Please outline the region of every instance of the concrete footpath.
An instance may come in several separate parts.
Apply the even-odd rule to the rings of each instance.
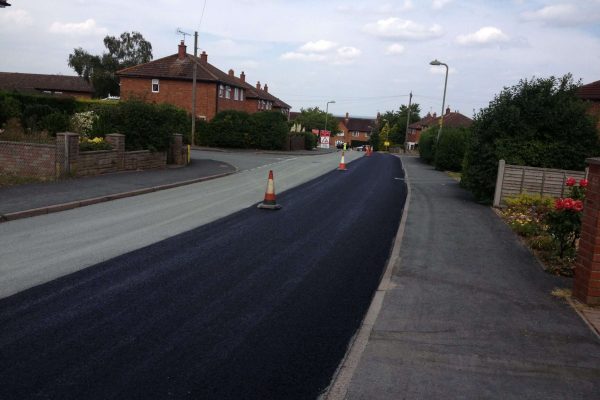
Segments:
[[[453,179],[412,157],[402,157],[409,189],[405,216],[392,260],[364,324],[326,397],[332,399],[589,399],[600,395],[600,338],[566,301],[551,294],[556,287],[570,287],[571,280],[548,275],[528,250],[489,207],[477,204]]]
[[[0,188],[0,222],[60,211],[136,195],[162,190],[224,176],[238,171],[235,167],[223,162],[203,159],[193,159],[191,165],[184,167],[170,167],[163,169],[124,172],[44,183],[36,183]]]

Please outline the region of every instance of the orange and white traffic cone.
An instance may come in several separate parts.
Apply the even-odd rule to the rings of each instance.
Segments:
[[[372,154],[372,147],[370,146],[368,146],[367,151],[367,156],[369,156],[369,158]]]
[[[263,203],[258,204],[258,208],[274,210],[280,209],[282,206],[276,203],[276,197],[274,187],[274,183],[273,172],[271,169],[269,173],[268,181]]]
[[[340,163],[338,168],[336,169],[344,171],[347,170],[346,167],[344,155],[344,151],[342,151],[342,154]]]

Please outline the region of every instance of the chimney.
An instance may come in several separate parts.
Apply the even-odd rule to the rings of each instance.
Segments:
[[[435,111],[433,114],[433,118],[437,118],[437,114]]]
[[[207,53],[204,51],[203,50],[200,56],[200,58],[201,62],[206,64],[207,62]]]
[[[228,75],[232,77],[234,76],[234,71],[235,70],[231,69],[228,71]]]
[[[181,40],[181,42],[178,46],[178,59],[184,59],[186,56],[186,46],[183,40]]]
[[[350,119],[349,118],[349,114],[350,113],[346,112],[345,117],[346,120]]]
[[[260,81],[257,81],[256,86],[256,87],[259,91],[261,88],[261,86]]]
[[[445,113],[447,116],[450,112],[450,107],[447,107]]]
[[[245,74],[243,70],[240,75],[240,78],[242,82],[245,82]]]
[[[268,93],[268,86],[269,85],[265,84],[263,90]]]

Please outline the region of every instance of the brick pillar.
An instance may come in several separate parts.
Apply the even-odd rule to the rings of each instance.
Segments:
[[[56,138],[56,170],[58,176],[76,176],[79,152],[79,134],[70,132],[63,132],[61,133],[57,133]]]
[[[185,164],[185,159],[182,154],[183,146],[183,134],[173,134],[173,138],[170,149],[171,157],[172,162],[177,165],[181,165]]]
[[[118,170],[123,170],[124,168],[125,141],[125,135],[116,133],[107,134],[105,138],[106,142],[110,144],[113,149],[117,151],[117,166]]]
[[[600,305],[600,158],[591,158],[586,160],[589,166],[588,184],[582,220],[581,233],[575,266],[575,275],[573,287],[573,293],[575,297],[586,304],[593,305]]]

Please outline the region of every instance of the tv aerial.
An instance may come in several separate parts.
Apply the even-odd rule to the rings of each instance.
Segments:
[[[176,31],[177,34],[179,34],[183,35],[183,40],[185,44],[186,35],[187,36],[191,36],[193,35],[184,31],[179,28],[177,28]]]

